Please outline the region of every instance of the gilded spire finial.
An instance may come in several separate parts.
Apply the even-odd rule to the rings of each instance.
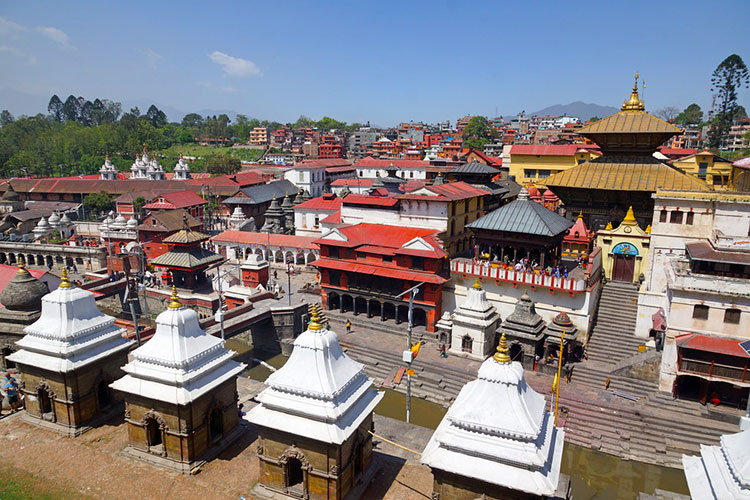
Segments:
[[[317,304],[313,304],[312,308],[311,319],[308,328],[309,330],[316,331],[323,329],[322,325],[319,321],[319,317],[317,308]]]
[[[633,210],[632,206],[630,206],[622,222],[622,225],[633,226],[637,225],[637,220],[635,219]]]
[[[481,290],[482,288],[480,283],[479,278],[477,278],[474,283],[473,288],[476,289]]]
[[[61,281],[59,285],[59,288],[71,288],[72,284],[70,283],[67,271],[67,268],[64,266],[62,269]]]
[[[499,363],[507,363],[511,362],[509,354],[509,348],[507,347],[506,336],[504,332],[503,332],[500,339],[499,344],[497,348],[497,353],[492,358]]]
[[[578,220],[583,219],[582,211],[579,211],[579,213],[577,217]]]
[[[169,305],[167,306],[171,309],[178,309],[182,307],[182,305],[179,301],[179,298],[177,294],[176,286],[174,284],[172,287],[172,292]]]
[[[640,100],[638,92],[638,80],[639,76],[636,71],[635,78],[635,82],[629,99],[623,102],[621,109],[621,111],[644,111],[645,107],[644,103]]]
[[[25,261],[23,256],[22,255],[18,257],[18,269],[17,274],[29,274],[29,273],[25,266]]]

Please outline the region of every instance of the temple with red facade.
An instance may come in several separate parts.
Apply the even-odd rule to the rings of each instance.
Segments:
[[[435,324],[441,314],[442,287],[449,279],[449,262],[438,238],[439,231],[433,229],[415,228],[379,224],[361,223],[353,226],[333,229],[314,242],[320,246],[321,258],[311,264],[320,269],[322,302],[325,309],[349,312],[355,315],[366,314],[368,318],[379,316],[382,321],[394,320],[398,323],[407,321],[409,294],[397,297],[403,292],[416,285],[423,283],[414,301],[413,318],[414,325],[424,325],[430,333],[435,331]]]

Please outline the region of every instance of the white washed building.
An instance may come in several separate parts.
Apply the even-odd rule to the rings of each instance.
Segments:
[[[720,446],[713,446],[701,445],[701,456],[690,456],[684,455],[682,460],[685,474],[692,499],[697,500],[745,500],[750,499],[750,429],[739,433],[722,435]]]

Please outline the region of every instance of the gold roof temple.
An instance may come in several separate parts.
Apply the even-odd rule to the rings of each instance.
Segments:
[[[646,112],[644,103],[638,94],[637,75],[629,98],[624,101],[619,112],[589,125],[579,130],[580,134],[600,146],[603,155],[553,175],[546,179],[546,184],[564,203],[571,213],[584,210],[587,226],[593,230],[601,228],[610,220],[621,221],[630,205],[633,210],[633,216],[644,226],[650,221],[653,211],[653,201],[650,196],[659,188],[673,190],[710,191],[711,187],[703,181],[679,170],[651,156],[659,146],[675,135],[681,134],[682,130]]]

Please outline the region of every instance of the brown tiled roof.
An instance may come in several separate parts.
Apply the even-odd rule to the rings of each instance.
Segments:
[[[622,191],[634,191],[655,192],[658,188],[695,191],[708,191],[712,190],[706,183],[693,176],[684,173],[651,157],[645,156],[622,157],[613,155],[598,158],[553,175],[545,179],[545,184],[551,188],[560,187]]]
[[[164,243],[186,244],[198,242],[207,240],[210,236],[188,228],[184,228],[163,240]]]
[[[606,118],[599,120],[588,126],[577,130],[580,135],[607,133],[656,133],[681,134],[682,130],[658,118],[643,111],[621,111]]]
[[[159,212],[152,212],[139,227],[139,230],[150,231],[158,231],[171,232],[179,230],[184,227],[184,219],[187,218],[189,227],[196,227],[201,225],[200,221],[193,217],[183,209],[172,210]],[[152,218],[157,219],[157,225],[148,222]]]

